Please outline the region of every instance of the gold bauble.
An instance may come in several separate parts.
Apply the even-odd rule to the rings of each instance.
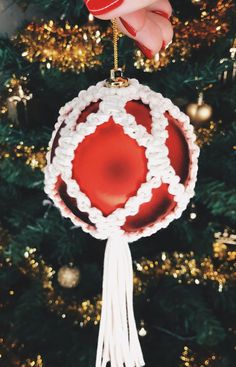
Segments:
[[[64,266],[59,269],[57,276],[58,283],[63,287],[66,288],[72,288],[76,287],[79,283],[80,277],[80,272],[78,268],[70,266]]]
[[[200,94],[198,100],[198,102],[188,104],[186,108],[186,113],[190,118],[191,122],[196,126],[200,126],[203,125],[208,122],[211,118],[213,113],[213,108],[209,105],[205,103],[204,103],[202,94]]]

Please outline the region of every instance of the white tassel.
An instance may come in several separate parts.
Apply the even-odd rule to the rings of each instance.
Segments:
[[[122,233],[117,232],[110,237],[107,242],[104,261],[103,289],[102,302],[102,310],[97,350],[96,367],[105,367],[110,360],[111,367],[140,367],[145,365],[138,337],[134,315],[133,306],[133,279],[132,260],[129,245]]]

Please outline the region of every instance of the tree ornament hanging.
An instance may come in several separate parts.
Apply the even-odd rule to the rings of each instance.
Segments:
[[[186,113],[190,118],[190,119],[194,126],[198,127],[203,125],[207,123],[211,118],[213,113],[213,109],[210,105],[205,103],[203,97],[203,92],[200,92],[198,98],[197,102],[195,104],[194,102],[187,105],[186,109]]]
[[[6,106],[8,114],[8,118],[13,124],[24,126],[28,124],[29,116],[28,106],[29,102],[33,97],[32,93],[27,89],[28,78],[25,76],[21,76],[18,80],[14,75],[6,86],[8,93],[7,101],[6,102]]]
[[[62,266],[59,270],[57,274],[57,278],[58,282],[62,287],[67,288],[74,288],[79,284],[80,278],[80,271],[78,268],[71,265],[67,266]]]
[[[45,191],[61,211],[63,216],[71,219],[74,224],[98,239],[108,239],[105,253],[102,304],[102,310],[97,351],[96,367],[106,366],[109,361],[113,367],[143,366],[144,362],[137,332],[133,309],[133,278],[131,254],[128,244],[142,237],[151,235],[181,216],[194,192],[197,173],[197,165],[199,149],[195,142],[195,136],[189,118],[183,113],[169,100],[133,79],[124,78],[118,66],[117,33],[116,22],[113,22],[114,36],[114,69],[109,80],[100,82],[84,91],[62,108],[49,145],[50,149],[47,155],[47,166],[45,172]]]
[[[230,56],[229,58],[224,58],[220,60],[220,63],[224,65],[224,70],[219,76],[219,80],[225,85],[234,83],[236,76],[236,39],[235,37],[232,45],[229,50]]]

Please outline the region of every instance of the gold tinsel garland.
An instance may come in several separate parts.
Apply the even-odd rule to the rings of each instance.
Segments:
[[[19,33],[15,40],[15,44],[22,47],[22,55],[31,62],[39,62],[47,68],[55,67],[62,71],[66,71],[70,70],[78,72],[101,65],[100,57],[103,51],[102,39],[105,35],[105,33],[101,31],[99,27],[91,22],[81,27],[77,25],[72,26],[67,22],[63,25],[59,25],[51,19],[47,22],[43,22],[39,24],[32,22],[28,25],[22,33]]]
[[[209,126],[204,126],[195,128],[195,132],[196,136],[197,137],[196,142],[201,149],[204,145],[209,145],[212,141],[218,129],[218,125],[219,124],[221,124],[221,120],[217,125],[217,123],[213,121],[210,121],[208,125]]]
[[[216,366],[215,362],[219,362],[220,358],[214,353],[209,354],[211,355],[200,357],[195,353],[187,346],[184,346],[183,352],[182,353],[180,357],[181,363],[179,367],[212,367]]]
[[[159,57],[155,57],[151,60],[144,57],[140,50],[136,50],[134,58],[135,58],[134,66],[138,69],[142,69],[147,72],[153,72],[168,65],[170,62],[174,63],[179,60],[186,60],[191,54],[191,49],[199,49],[204,44],[209,46],[216,42],[217,39],[224,36],[229,30],[230,25],[227,18],[229,10],[236,9],[233,0],[226,1],[224,0],[218,0],[216,4],[212,6],[210,3],[205,1],[201,2],[201,14],[200,19],[196,19],[184,21],[181,21],[178,17],[174,16],[171,19],[174,30],[174,39],[167,49],[161,50]]]
[[[46,163],[46,152],[47,152],[45,148],[41,148],[37,151],[34,145],[30,146],[24,145],[23,141],[18,143],[20,144],[18,144],[10,150],[9,147],[5,146],[0,146],[0,160],[3,159],[9,159],[14,160],[19,159],[25,162],[26,165],[31,167],[32,169],[36,169],[36,168],[41,170],[45,167]]]

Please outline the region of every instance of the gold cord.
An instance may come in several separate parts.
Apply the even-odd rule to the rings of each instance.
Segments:
[[[128,79],[123,76],[123,73],[121,68],[119,68],[119,62],[118,45],[119,33],[117,24],[117,20],[114,18],[110,21],[112,22],[113,34],[113,48],[114,64],[114,68],[110,70],[110,78],[106,80],[106,81],[105,85],[110,88],[119,88],[126,87],[130,84],[129,83]]]
[[[119,35],[118,31],[117,22],[115,18],[112,19],[113,37],[113,43],[114,61],[114,70],[118,70],[118,39]]]

